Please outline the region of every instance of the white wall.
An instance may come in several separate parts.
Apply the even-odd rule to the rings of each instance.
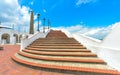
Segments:
[[[102,59],[110,66],[114,68],[119,71],[120,71],[120,27],[119,23],[115,25],[115,26],[111,31],[105,38],[103,41],[97,40],[87,36],[79,34],[74,34],[73,36],[74,38],[85,46],[86,46],[88,50],[89,48],[93,53],[97,54],[98,57]]]
[[[114,68],[119,71],[120,71],[120,49],[117,50],[117,49],[105,47],[100,47],[99,46],[97,55],[101,58],[106,62],[107,62],[108,65]]]
[[[97,54],[98,50],[98,48],[101,44],[101,41],[87,36],[79,34],[74,34],[73,37],[80,43],[81,43],[86,47],[88,47],[86,48],[90,50],[94,53]]]
[[[61,30],[69,37],[72,37],[76,39],[79,43],[81,43],[86,47],[88,47],[86,48],[90,50],[94,53],[97,53],[97,49],[96,48],[101,45],[101,40],[95,39],[81,34],[72,34],[69,32],[65,30]]]
[[[102,41],[101,47],[99,48],[100,52],[99,51],[99,56],[106,60],[108,64],[109,65],[115,68],[120,71],[120,23],[116,23],[114,27],[111,32],[106,36],[108,37],[104,37],[106,38]]]
[[[102,46],[109,47],[109,48],[113,48],[120,49],[120,24],[116,24],[115,26],[105,39],[103,41]]]
[[[22,38],[21,43],[21,49],[19,50],[23,50],[24,49],[33,42],[37,39],[40,38],[45,38],[50,31],[51,30],[47,31],[46,33],[38,32],[33,35],[31,35],[27,38]]]
[[[27,33],[20,33],[20,32],[9,29],[1,28],[0,31],[0,44],[3,44],[2,35],[3,34],[9,34],[10,38],[10,43],[8,44],[16,44],[16,42],[14,41],[16,41],[14,36],[12,35],[17,34],[19,38],[19,35],[23,34],[28,35]]]

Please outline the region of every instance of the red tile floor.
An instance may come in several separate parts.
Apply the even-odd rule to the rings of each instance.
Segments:
[[[72,75],[68,73],[69,74],[65,73],[63,74],[62,72],[54,71],[55,72],[46,69],[42,69],[34,68],[22,65],[15,62],[11,59],[11,56],[15,54],[15,53],[19,51],[20,47],[20,45],[0,45],[0,47],[3,47],[4,49],[5,50],[0,50],[0,75]]]

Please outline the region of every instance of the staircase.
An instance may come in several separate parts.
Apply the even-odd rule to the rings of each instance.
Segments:
[[[19,52],[12,57],[13,60],[19,63],[29,66],[31,66],[39,68],[46,68],[52,70],[50,71],[54,70],[67,71],[75,73],[79,73],[78,75],[82,74],[83,75],[120,75],[120,73],[112,68],[108,66],[107,65],[102,59],[98,58],[96,54],[93,53],[80,43],[79,43],[73,38],[68,38],[63,32],[59,31],[57,31],[51,30],[46,37],[47,38],[40,38],[35,41],[25,49],[20,52]]]

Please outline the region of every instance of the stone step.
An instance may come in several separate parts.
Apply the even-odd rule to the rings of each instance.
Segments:
[[[78,42],[73,38],[53,38],[55,39],[49,38],[42,38],[35,40],[38,41],[64,41],[62,40],[67,41],[74,41]]]
[[[78,41],[73,41],[61,40],[46,40],[42,41],[38,40],[39,41],[33,41],[36,42],[58,42],[63,43],[61,42],[65,43],[63,42],[70,43],[68,42],[78,43]]]
[[[76,42],[34,42],[31,44],[79,44]]]
[[[101,64],[105,64],[105,62],[103,60],[99,59],[84,59],[70,58],[63,58],[65,59],[61,58],[58,58],[46,57],[36,55],[32,54],[30,54],[23,52],[19,52],[18,54],[22,56],[24,56],[30,58],[41,60],[54,61],[58,61],[71,62],[76,62],[80,63],[78,62],[85,63],[92,63]]]
[[[70,45],[75,46],[84,46],[81,44],[53,44],[55,43],[51,44],[39,43],[41,44],[31,44],[31,46],[72,46]]]
[[[49,55],[45,54],[36,54],[23,51],[22,52],[28,54],[32,55],[30,54],[37,56],[47,57],[58,58],[64,58],[62,59],[67,58],[71,58],[84,59],[99,59],[99,58],[95,56],[94,57],[92,56],[88,56],[90,57],[86,56],[74,56],[70,55],[72,56],[69,56],[65,55],[67,56],[57,55],[51,55],[47,54]],[[36,52],[35,50],[34,52]]]
[[[75,71],[84,72],[95,73],[103,75],[120,75],[120,72],[117,71],[113,69],[106,65],[102,64],[92,64],[78,63],[70,63],[66,62],[68,63],[64,62],[65,63],[61,62],[57,62],[59,63],[55,62],[48,61],[46,62],[47,61],[33,59],[18,55],[17,53],[15,56],[12,56],[12,59],[15,61],[25,65],[36,67],[41,68],[56,69],[60,70]]]
[[[33,54],[41,55],[45,55],[58,56],[75,56],[88,57],[97,57],[97,55],[89,52],[90,53],[86,52],[88,53],[84,52],[45,52],[41,51],[43,52],[38,51],[28,50],[22,50],[25,52]]]
[[[65,33],[61,32],[57,33],[59,32],[51,33],[53,32],[49,33],[48,34],[46,37],[47,38],[55,38],[53,37],[58,38],[68,38]]]
[[[42,42],[65,42],[63,41],[70,42],[79,42],[74,39],[64,38],[66,39],[62,38],[58,39],[59,38],[44,38],[46,39],[41,38],[43,39],[38,39],[35,41]]]
[[[47,38],[43,39],[44,38],[40,39],[42,38],[35,40],[37,41],[69,41],[67,42],[71,41],[75,41],[78,42],[74,39],[64,38],[53,38],[55,39],[51,38]]]
[[[24,50],[29,50],[40,51],[44,51],[57,52],[92,52],[90,50],[84,49],[45,49],[33,48],[28,47]]]
[[[63,39],[72,40],[76,40],[72,37],[67,38],[69,37],[65,38],[53,38],[56,39]],[[40,40],[50,39],[52,38],[40,38],[37,40],[41,39]]]
[[[86,47],[82,46],[29,46],[27,47],[34,48],[47,49],[86,49]]]
[[[51,41],[55,42],[53,41],[58,42],[65,42],[63,41],[70,42],[79,42],[75,40],[71,40],[63,39],[64,40],[60,39],[53,39],[49,40],[47,39],[45,40],[37,40],[35,41],[44,42],[53,42]]]

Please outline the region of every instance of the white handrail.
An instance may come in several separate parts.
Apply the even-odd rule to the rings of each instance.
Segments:
[[[21,41],[21,49],[19,50],[23,50],[24,49],[34,41],[39,38],[45,38],[50,31],[51,30],[49,30],[45,33],[38,32],[33,35],[31,35],[27,38],[22,38]]]

